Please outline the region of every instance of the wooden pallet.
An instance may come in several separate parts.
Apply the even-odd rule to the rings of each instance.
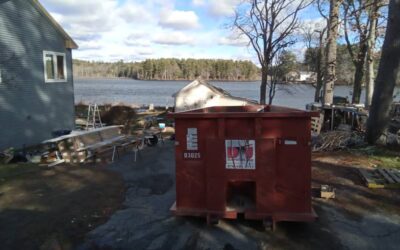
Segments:
[[[400,188],[400,172],[399,170],[389,169],[377,169],[373,170],[359,169],[359,174],[360,172],[361,177],[365,182],[366,186],[369,188]]]
[[[321,131],[324,119],[324,115],[321,113],[319,117],[312,117],[311,120],[311,131],[317,135],[319,135]]]

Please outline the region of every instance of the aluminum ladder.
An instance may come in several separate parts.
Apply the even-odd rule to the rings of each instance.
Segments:
[[[97,104],[89,104],[88,108],[88,112],[86,124],[86,130],[98,128],[103,126],[101,119],[100,112],[99,108]]]

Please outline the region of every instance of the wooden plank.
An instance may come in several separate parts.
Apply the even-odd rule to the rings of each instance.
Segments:
[[[377,171],[386,179],[384,180],[390,184],[396,183],[395,182],[388,174],[385,169],[379,169]]]
[[[393,179],[394,180],[398,183],[400,183],[400,171],[394,170],[390,170],[392,171],[388,171],[389,174]]]
[[[54,162],[49,164],[48,167],[53,167],[60,164],[65,162],[65,160],[58,160]]]
[[[368,182],[367,187],[373,189],[378,189],[385,188],[385,185],[383,184],[371,183],[369,183]]]

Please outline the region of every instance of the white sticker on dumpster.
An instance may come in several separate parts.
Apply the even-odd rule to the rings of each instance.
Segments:
[[[198,137],[197,128],[188,128],[187,131],[186,139],[187,143],[187,150],[198,150]]]
[[[225,140],[226,156],[226,169],[244,169],[253,170],[256,168],[255,163],[255,157],[256,159],[255,150],[255,140]]]

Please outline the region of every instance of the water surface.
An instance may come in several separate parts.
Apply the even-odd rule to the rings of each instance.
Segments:
[[[112,103],[122,103],[142,105],[146,105],[153,104],[157,106],[173,106],[173,100],[172,95],[189,83],[191,81],[143,81],[127,79],[75,79],[75,99],[76,103],[81,102],[90,102],[99,104]],[[304,109],[306,104],[313,101],[314,93],[314,88],[309,85],[296,84],[283,87],[279,86],[273,104],[297,108]],[[255,82],[211,82],[215,85],[224,89],[233,95],[255,100],[259,100],[259,93],[260,81]],[[335,86],[335,95],[344,96],[348,96],[351,100],[351,88],[348,86]],[[364,93],[361,98],[364,100]]]

